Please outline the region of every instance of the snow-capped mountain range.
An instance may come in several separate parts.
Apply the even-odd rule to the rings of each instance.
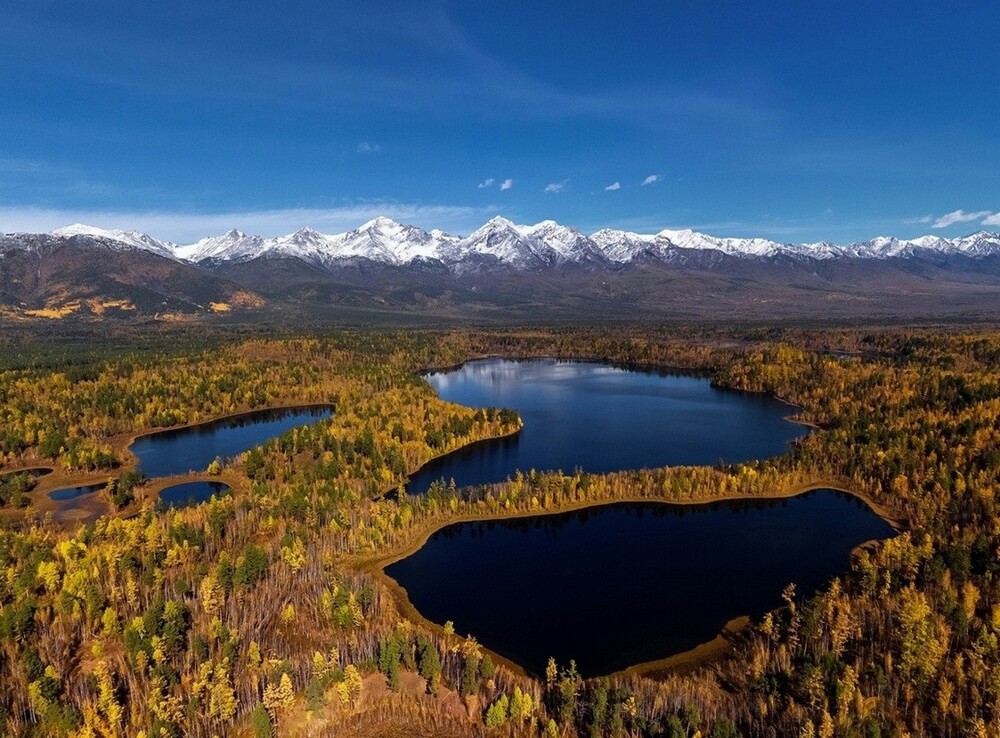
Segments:
[[[590,235],[548,219],[534,225],[518,225],[498,215],[467,236],[451,235],[438,230],[427,231],[380,216],[349,232],[330,235],[307,228],[276,238],[248,235],[236,229],[183,246],[158,239],[143,233],[103,229],[77,224],[52,232],[55,237],[89,236],[100,239],[113,248],[145,250],[178,261],[204,265],[246,262],[261,258],[295,258],[325,269],[360,260],[397,266],[439,262],[455,273],[483,265],[498,264],[517,270],[531,270],[574,263],[603,265],[611,268],[644,261],[681,262],[692,252],[715,252],[733,257],[763,259],[782,257],[823,260],[847,258],[879,259],[958,255],[977,258],[1000,253],[1000,234],[984,231],[953,239],[929,235],[909,240],[883,236],[867,241],[841,245],[825,242],[806,244],[785,243],[759,238],[720,238],[688,230],[664,230],[650,235],[606,228]]]

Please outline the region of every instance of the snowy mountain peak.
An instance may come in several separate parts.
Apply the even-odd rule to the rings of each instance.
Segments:
[[[52,235],[59,237],[69,237],[79,235],[88,235],[97,237],[114,238],[120,235],[124,235],[125,232],[120,230],[112,231],[80,223],[75,223],[53,231]]]
[[[379,216],[368,221],[359,227],[357,231],[384,229],[392,229],[404,227],[400,223],[391,218],[383,216]]]
[[[477,230],[505,228],[516,230],[517,227],[515,223],[504,217],[498,215],[491,218],[482,226]]]
[[[324,236],[316,230],[310,227],[304,227],[286,237],[290,239],[313,240]]]
[[[457,249],[456,260],[460,260],[474,254],[483,257],[494,258],[499,262],[520,269],[529,269],[541,266],[550,265],[559,261],[559,255],[541,240],[532,237],[531,227],[518,225],[501,216],[495,216],[459,243]]]
[[[175,258],[176,245],[169,242],[162,242],[145,233],[125,231],[119,229],[109,230],[83,224],[77,223],[53,231],[51,235],[67,238],[77,236],[88,236],[105,240],[119,248],[126,248],[146,250],[171,259]]]
[[[220,236],[204,238],[193,244],[175,247],[174,252],[177,258],[197,262],[208,259],[227,260],[246,260],[254,258],[261,249],[265,240],[258,236],[249,236],[240,230],[232,229]]]
[[[553,220],[544,220],[530,227],[521,229],[522,234],[540,241],[557,254],[562,261],[580,262],[598,260],[602,260],[606,258],[598,244],[575,228],[563,225]]]

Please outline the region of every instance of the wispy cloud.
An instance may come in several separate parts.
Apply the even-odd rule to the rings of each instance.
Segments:
[[[76,171],[64,166],[57,165],[47,162],[29,159],[12,158],[0,157],[0,173],[7,175],[27,174],[32,175],[46,174],[64,176],[68,174],[76,174]]]
[[[506,191],[511,189],[514,185],[514,180],[511,178],[506,178],[501,182],[500,187],[500,191]]]
[[[477,186],[479,189],[483,189],[491,187],[496,181],[494,177],[489,177],[478,184]]]
[[[569,182],[568,178],[558,182],[550,183],[545,186],[543,191],[546,193],[559,193],[565,190]]]
[[[962,208],[941,216],[933,223],[932,227],[937,229],[949,227],[956,224],[970,222],[982,219],[990,219],[994,214],[990,211],[985,211],[965,212]]]
[[[981,224],[985,226],[993,226],[1000,225],[1000,212],[991,214],[985,217]]]
[[[902,222],[909,225],[920,224],[926,224],[931,223],[935,218],[929,214],[924,216],[916,218],[907,219]]]
[[[373,153],[377,153],[381,151],[381,144],[363,141],[358,144],[357,151],[364,154]]]
[[[497,212],[497,207],[472,208],[463,206],[410,204],[382,201],[372,201],[340,205],[328,208],[297,208],[199,213],[159,211],[133,211],[0,207],[0,232],[48,232],[72,223],[83,223],[103,228],[141,231],[158,238],[180,243],[190,243],[206,236],[219,234],[235,227],[249,233],[270,237],[286,234],[307,226],[331,233],[347,231],[377,216],[387,216],[399,221],[427,228],[438,228],[457,233],[471,232],[488,216]]]
[[[657,127],[676,120],[714,120],[769,123],[785,118],[772,89],[741,81],[723,86],[661,82],[580,90],[525,73],[520,66],[481,47],[441,3],[415,5],[352,2],[331,3],[328,9],[317,9],[317,22],[296,31],[304,43],[323,41],[321,30],[334,23],[348,31],[337,41],[344,51],[312,61],[297,54],[258,54],[248,45],[215,44],[207,48],[196,38],[145,31],[134,41],[143,48],[143,65],[135,65],[133,45],[116,43],[112,7],[97,9],[85,24],[50,14],[10,11],[0,26],[0,46],[14,54],[33,52],[32,39],[45,38],[66,53],[45,62],[63,74],[88,82],[128,89],[161,100],[167,97],[263,102],[342,114],[347,110],[370,116],[373,110],[419,112],[444,118],[475,115],[494,120],[498,112],[506,118],[600,118]],[[427,58],[445,62],[429,66],[414,62],[387,72],[383,64],[373,63],[369,46],[402,50],[416,59]],[[236,33],[253,30],[247,19],[260,17],[258,13],[228,19]],[[275,22],[288,22],[275,10]]]
[[[621,185],[619,181],[616,181],[609,185],[604,188],[605,191],[616,191],[621,189]]]
[[[651,174],[642,181],[641,186],[647,186],[655,184],[661,181],[663,177],[659,174]]]

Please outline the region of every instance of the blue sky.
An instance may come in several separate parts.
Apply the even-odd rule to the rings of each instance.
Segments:
[[[666,1],[501,3],[497,2],[78,2],[15,0],[0,8],[0,230],[45,230],[74,221],[148,231],[180,242],[233,227],[272,236],[308,225],[327,231],[346,230],[378,214],[462,234],[497,213],[524,223],[550,218],[590,231],[606,226],[648,231],[687,226],[718,235],[759,235],[792,241],[865,239],[881,233],[957,235],[1000,225],[1000,59],[996,51],[1000,4],[980,2],[839,2],[835,3]]]

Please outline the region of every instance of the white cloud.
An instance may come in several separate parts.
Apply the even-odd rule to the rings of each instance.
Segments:
[[[384,201],[370,201],[323,208],[294,208],[253,211],[235,211],[208,213],[59,209],[0,207],[0,233],[17,232],[45,233],[73,223],[82,223],[102,228],[139,231],[177,243],[190,243],[207,236],[220,234],[232,228],[238,228],[246,232],[271,237],[291,233],[307,225],[322,232],[333,233],[348,231],[377,216],[386,216],[402,222],[426,228],[437,228],[456,233],[467,233],[479,226],[484,218],[496,212],[496,207],[473,208],[464,206],[407,204]]]
[[[929,214],[921,217],[904,220],[904,224],[924,224],[931,223],[935,218]]]
[[[646,186],[655,184],[662,180],[662,175],[658,174],[651,174],[642,181],[641,186]]]
[[[371,143],[367,141],[362,141],[357,148],[358,153],[376,153],[381,151],[381,146],[377,143]]]
[[[478,184],[478,189],[482,189],[491,187],[496,181],[494,177],[489,177],[483,181]]]
[[[543,191],[546,193],[559,193],[563,191],[569,183],[569,179],[568,178],[558,182],[554,183],[550,183],[545,186]]]
[[[621,189],[621,185],[619,181],[616,181],[609,185],[604,188],[605,191],[616,191]]]
[[[500,190],[503,191],[510,190],[514,184],[514,180],[511,178],[506,178],[501,182],[500,186]]]
[[[993,226],[1000,225],[1000,212],[991,214],[985,217],[981,224],[985,226]]]
[[[966,212],[961,209],[954,211],[941,216],[934,222],[932,228],[945,228],[955,224],[968,222],[991,217],[993,214],[989,211]]]

